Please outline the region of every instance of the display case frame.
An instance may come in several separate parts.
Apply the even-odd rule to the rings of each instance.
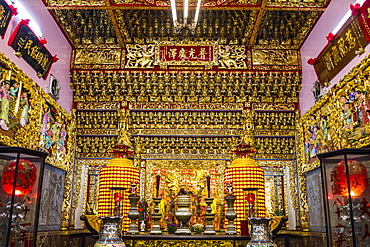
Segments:
[[[36,246],[36,242],[38,222],[40,207],[41,192],[44,170],[45,159],[49,153],[18,147],[0,146],[0,178],[1,182],[0,191],[0,217],[2,225],[0,229],[0,245],[6,247],[12,246],[21,247],[31,247]]]
[[[327,238],[327,246],[346,247],[359,247],[370,246],[370,208],[369,204],[370,200],[370,192],[368,174],[370,174],[370,149],[344,149],[318,154],[322,176],[322,180]]]

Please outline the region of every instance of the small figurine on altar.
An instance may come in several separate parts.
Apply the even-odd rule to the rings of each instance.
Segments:
[[[136,195],[137,185],[135,182],[132,182],[131,187],[131,193],[132,195]]]

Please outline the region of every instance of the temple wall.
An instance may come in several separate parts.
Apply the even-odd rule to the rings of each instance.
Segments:
[[[358,64],[333,87],[314,105],[303,115],[298,126],[297,143],[301,143],[297,146],[297,162],[299,166],[299,180],[304,182],[299,186],[304,195],[306,190],[306,177],[311,176],[313,181],[315,178],[308,173],[314,173],[314,170],[320,166],[317,154],[345,148],[360,148],[370,145],[370,140],[369,135],[370,131],[369,98],[369,76],[370,56],[368,55]],[[315,209],[311,212],[308,207],[314,206],[307,203],[305,195],[301,199],[302,212],[310,212],[316,214]],[[321,188],[321,183],[318,185],[311,182],[307,186],[311,190],[319,191]],[[325,226],[315,225],[316,228]],[[307,193],[307,197],[313,197]],[[315,215],[317,218],[321,215]]]
[[[46,47],[52,55],[56,55],[60,59],[52,65],[49,75],[44,79],[38,77],[36,71],[22,58],[18,58],[14,53],[14,49],[7,44],[11,35],[21,20],[20,16],[13,16],[5,33],[4,39],[0,39],[0,56],[1,76],[11,70],[10,86],[16,89],[15,82],[19,85],[19,93],[14,93],[9,102],[10,108],[8,113],[9,121],[6,126],[2,125],[0,132],[0,143],[3,145],[24,147],[36,150],[42,149],[50,153],[45,162],[64,171],[64,195],[60,198],[62,202],[62,212],[68,212],[71,198],[74,152],[73,144],[74,140],[73,131],[75,127],[74,122],[69,114],[72,108],[72,92],[69,86],[69,75],[71,47],[55,22],[40,0],[34,1],[20,1],[33,19],[39,24],[44,37],[47,41]],[[57,103],[49,94],[51,74],[59,81],[61,88]],[[69,214],[57,212],[62,218],[62,225],[68,226]],[[40,217],[55,213],[46,207],[46,211],[40,211]],[[42,229],[46,230],[51,229],[46,221]],[[45,197],[42,201],[47,202],[51,198]]]

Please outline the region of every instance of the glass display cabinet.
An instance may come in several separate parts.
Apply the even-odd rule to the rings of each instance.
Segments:
[[[328,246],[343,247],[351,246],[352,247],[361,247],[370,246],[370,190],[369,186],[370,162],[370,149],[344,149],[321,154],[317,154],[320,160],[322,173],[325,208],[326,225]]]
[[[47,153],[23,148],[13,147],[8,147],[0,146],[0,179],[1,183],[0,190],[0,246],[9,247],[31,247],[35,246],[36,240],[41,188],[43,176],[44,163]]]

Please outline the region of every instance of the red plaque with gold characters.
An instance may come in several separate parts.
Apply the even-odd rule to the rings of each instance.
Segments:
[[[210,69],[218,64],[216,55],[217,51],[216,43],[209,42],[193,43],[192,42],[179,44],[172,42],[167,41],[163,41],[156,44],[156,55],[155,64],[158,65],[162,68],[167,68],[167,66],[171,66],[171,69],[176,69],[176,65],[180,70],[184,66],[201,66]]]
[[[355,14],[358,14],[359,21],[360,23],[366,39],[368,41],[370,41],[370,17],[369,13],[370,7],[370,0],[366,0],[362,5],[357,11],[359,11]]]
[[[213,46],[192,46],[181,45],[177,46],[162,46],[158,49],[160,49],[160,60],[163,61],[212,61],[213,59]]]
[[[9,6],[6,2],[5,0],[0,0],[0,35],[3,39],[5,35],[5,33],[10,22],[11,18],[13,15],[17,15],[17,12],[15,8],[11,5]]]

